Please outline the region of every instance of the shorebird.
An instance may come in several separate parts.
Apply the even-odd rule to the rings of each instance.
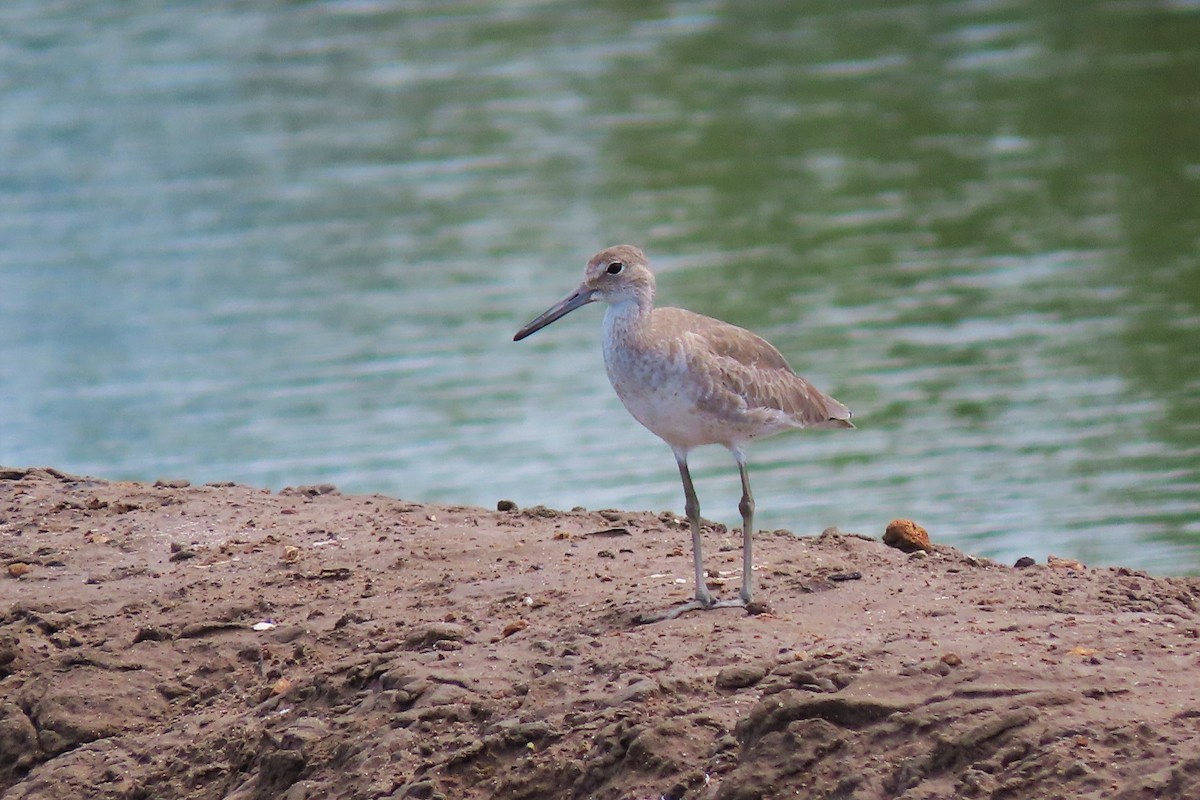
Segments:
[[[672,447],[685,494],[685,510],[692,534],[695,599],[665,611],[641,615],[638,621],[649,622],[671,619],[692,610],[751,606],[753,593],[752,546],[754,503],[747,470],[746,446],[751,440],[793,429],[828,427],[853,428],[850,410],[797,375],[774,345],[745,329],[683,309],[654,306],[656,280],[641,249],[630,245],[619,245],[600,251],[589,260],[581,285],[519,330],[513,338],[517,342],[584,305],[597,301],[608,303],[603,325],[603,353],[608,377],[620,400],[637,421]],[[742,488],[739,510],[743,521],[743,572],[741,589],[737,599],[718,601],[707,588],[702,563],[699,504],[686,461],[691,449],[708,444],[725,445],[737,462]]]

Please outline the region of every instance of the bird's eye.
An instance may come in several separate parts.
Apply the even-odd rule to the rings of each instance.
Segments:
[[[609,265],[607,269],[607,273],[611,275],[616,275],[622,272],[625,265],[621,262],[614,262]]]

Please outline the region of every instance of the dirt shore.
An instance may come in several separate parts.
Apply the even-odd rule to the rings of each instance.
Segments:
[[[913,556],[882,544],[878,535],[759,533],[755,554],[757,590],[770,610],[720,609],[646,626],[634,616],[684,600],[691,593],[687,527],[671,514],[446,507],[306,486],[272,493],[244,486],[112,483],[48,470],[0,469],[0,796],[4,798],[287,798],[607,798],[1200,798],[1200,578],[1156,578],[1124,569],[1092,569],[1070,562],[1015,568],[940,547]],[[715,592],[732,597],[740,582],[740,536],[714,524],[705,533]]]

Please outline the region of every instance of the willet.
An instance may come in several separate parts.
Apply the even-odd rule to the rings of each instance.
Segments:
[[[603,326],[603,353],[609,380],[631,416],[672,447],[685,493],[685,510],[692,533],[695,599],[669,610],[640,616],[643,623],[670,619],[690,610],[748,606],[753,602],[752,549],[754,503],[747,471],[745,447],[749,441],[787,430],[818,427],[853,428],[850,410],[797,375],[774,346],[745,329],[679,308],[654,308],[655,280],[642,251],[627,244],[604,249],[590,259],[579,287],[517,332],[513,341],[518,341],[584,305],[599,300],[608,304]],[[718,601],[707,588],[702,564],[699,504],[686,461],[691,448],[718,443],[729,449],[737,463],[742,486],[739,508],[743,524],[743,576],[738,599]]]

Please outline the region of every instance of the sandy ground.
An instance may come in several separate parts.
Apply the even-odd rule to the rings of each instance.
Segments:
[[[760,533],[754,570],[766,613],[722,609],[640,626],[634,616],[688,598],[691,545],[684,525],[673,514],[445,507],[307,486],[273,493],[243,486],[113,483],[44,470],[0,469],[0,798],[631,798],[1198,798],[1200,789],[1200,579],[1155,578],[1125,569],[1090,569],[1071,563],[1012,568],[935,545],[929,554],[909,555],[863,535]],[[715,592],[732,597],[740,582],[739,536],[711,525],[705,535]]]

